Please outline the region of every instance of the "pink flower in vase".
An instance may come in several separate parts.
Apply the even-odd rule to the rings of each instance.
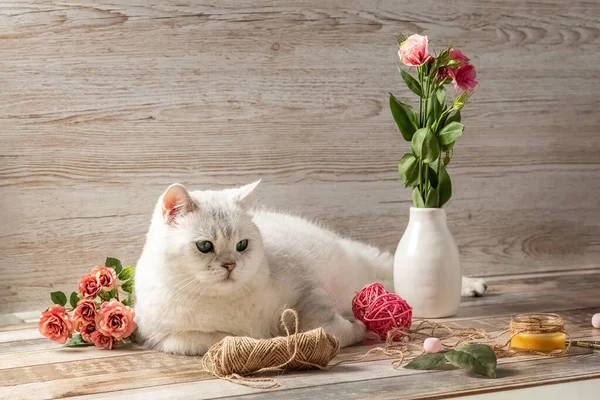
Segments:
[[[454,72],[454,77],[453,84],[456,89],[459,88],[465,91],[471,92],[477,86],[478,82],[476,79],[476,71],[474,66],[470,64],[466,64],[458,67]]]
[[[443,81],[447,79],[451,79],[451,83],[457,91],[460,89],[469,92],[473,90],[479,82],[476,79],[476,71],[474,66],[470,62],[469,58],[464,55],[460,50],[450,49],[449,55],[451,60],[459,62],[459,66],[455,68],[445,67],[440,68],[438,72],[437,78],[439,81]]]
[[[413,34],[400,44],[400,47],[398,52],[401,62],[408,66],[420,66],[427,62],[430,57],[428,50],[428,40],[427,36],[422,36],[417,34]]]

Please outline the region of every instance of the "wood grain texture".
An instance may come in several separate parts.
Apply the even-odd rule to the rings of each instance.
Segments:
[[[176,356],[130,346],[108,352],[91,348],[67,349],[43,339],[35,339],[40,335],[30,325],[25,324],[18,328],[0,333],[0,399],[47,399],[64,397],[86,399],[144,399],[227,398],[247,395],[262,398],[365,398],[368,389],[369,398],[390,398],[422,399],[441,398],[522,387],[600,377],[600,353],[580,348],[571,348],[567,356],[558,358],[523,355],[499,360],[498,379],[482,379],[457,370],[421,371],[391,368],[391,358],[379,354],[357,359],[378,344],[345,347],[334,361],[351,360],[349,364],[343,364],[326,371],[290,372],[273,375],[281,386],[274,391],[261,391],[215,379],[201,370],[198,357]],[[496,280],[493,294],[487,298],[470,300],[462,315],[443,322],[450,325],[483,329],[492,334],[499,334],[507,328],[511,313],[527,311],[558,311],[565,319],[565,328],[572,338],[584,340],[600,340],[600,330],[591,328],[589,317],[600,308],[600,273],[525,279],[515,278]],[[505,309],[491,308],[490,304],[505,305]],[[519,303],[524,305],[517,310],[512,306]],[[500,336],[499,342],[507,341],[507,336]],[[556,299],[563,299],[563,304],[557,305]]]
[[[41,0],[0,3],[0,165],[0,313],[45,308],[49,290],[72,290],[79,277],[110,254],[132,264],[138,258],[154,201],[169,184],[179,181],[193,188],[222,188],[263,178],[262,203],[321,220],[341,232],[388,249],[394,249],[406,225],[411,194],[398,181],[396,164],[409,145],[402,141],[387,108],[387,91],[407,97],[397,73],[394,34],[420,31],[432,38],[434,46],[451,42],[471,56],[481,82],[464,117],[467,127],[450,167],[455,194],[448,208],[451,228],[460,247],[466,274],[485,276],[598,267],[600,251],[600,152],[599,127],[600,4],[586,1],[457,1],[440,8],[437,1],[281,1],[274,5],[251,1],[132,0],[55,2]]]

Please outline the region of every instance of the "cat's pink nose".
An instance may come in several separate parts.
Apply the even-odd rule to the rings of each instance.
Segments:
[[[230,273],[236,266],[236,263],[234,262],[230,263],[224,263],[223,262],[222,267],[227,269]]]

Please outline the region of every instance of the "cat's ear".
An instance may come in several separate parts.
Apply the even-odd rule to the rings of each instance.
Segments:
[[[165,223],[171,223],[176,216],[184,214],[191,211],[195,208],[195,204],[192,199],[189,193],[184,186],[178,183],[175,183],[166,190],[162,197],[162,213]]]
[[[244,186],[243,186],[236,190],[235,199],[236,203],[243,207],[243,208],[247,209],[251,208],[254,203],[255,199],[255,190],[261,181],[260,179],[252,183]]]

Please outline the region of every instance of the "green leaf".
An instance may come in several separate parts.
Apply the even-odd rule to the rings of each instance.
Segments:
[[[452,122],[461,122],[461,115],[460,110],[457,110],[452,116],[448,117],[447,122],[448,124]]]
[[[76,334],[64,345],[67,347],[75,347],[92,346],[93,344],[94,343],[89,343],[84,341],[81,335],[82,334]]]
[[[128,338],[133,342],[135,341],[136,337],[138,334],[138,328],[136,325],[136,327],[132,333]]]
[[[51,292],[51,299],[54,304],[59,304],[57,305],[65,306],[67,303],[67,299],[66,295],[62,292],[61,291],[57,291],[55,292]]]
[[[489,346],[481,344],[469,344],[460,347],[451,352],[445,353],[445,359],[453,365],[468,371],[491,378],[496,378],[496,368],[497,362],[496,357],[493,351]]]
[[[110,299],[115,298],[116,294],[116,288],[108,292],[109,296]]]
[[[122,286],[121,286],[124,291],[128,293],[132,293],[134,288],[134,281],[135,280],[131,279],[122,284]]]
[[[129,279],[133,276],[134,271],[134,267],[132,266],[128,266],[122,270],[118,275],[118,279],[124,281],[128,280]]]
[[[403,70],[398,66],[398,68],[404,81],[409,89],[419,97],[423,97],[422,90],[420,83],[411,75],[407,72]]]
[[[74,308],[76,307],[79,300],[79,298],[78,293],[74,292],[72,292],[70,296],[70,305]]]
[[[435,94],[437,101],[442,107],[445,105],[446,93],[445,87],[441,86],[440,87],[436,89]]]
[[[427,108],[427,121],[426,125],[431,127],[442,115],[443,110],[445,106],[445,101],[446,93],[445,89],[442,85],[432,93],[428,99]],[[443,121],[438,122],[438,126],[443,125]]]
[[[414,186],[419,183],[419,179],[418,168],[419,164],[417,160],[412,153],[406,153],[402,158],[399,163],[398,168],[400,175],[405,187]]]
[[[462,136],[464,125],[458,122],[451,122],[444,127],[440,132],[438,136],[440,144],[446,146],[454,143],[456,139]]]
[[[443,164],[441,165],[446,166],[450,163],[450,158],[448,154],[449,153],[446,153],[443,159]]]
[[[428,179],[430,183],[433,188],[437,188],[438,184],[438,177],[436,171],[437,166],[437,162],[433,162],[435,163],[429,164]]]
[[[413,205],[418,208],[425,208],[425,205],[423,199],[421,195],[418,187],[414,187],[413,191],[412,192]]]
[[[412,139],[411,143],[413,154],[426,163],[430,163],[436,160],[440,154],[440,150],[437,138],[429,128],[421,128],[416,131]]]
[[[101,291],[98,295],[99,298],[103,301],[109,301],[111,299],[110,292],[105,291]]]
[[[440,173],[438,179],[439,182],[437,188],[439,196],[439,207],[441,207],[448,202],[452,195],[452,185],[451,180],[447,172],[445,167],[441,166],[440,169]]]
[[[120,260],[116,258],[114,258],[108,257],[105,262],[105,266],[113,268],[118,275],[120,273],[122,269],[122,265]]]
[[[390,100],[389,98],[390,107],[393,117],[403,137],[407,141],[411,141],[413,135],[417,128],[417,117],[415,112],[412,107],[399,101],[390,93]]]
[[[434,188],[429,188],[426,198],[425,204],[425,208],[438,208],[439,199],[439,195],[437,190]]]
[[[472,93],[465,91],[460,94],[454,99],[452,108],[457,111],[462,109],[472,94]]]
[[[438,368],[447,362],[445,355],[446,352],[441,352],[437,353],[426,353],[419,356],[414,359],[409,363],[403,367],[409,369],[422,370],[430,370]]]

